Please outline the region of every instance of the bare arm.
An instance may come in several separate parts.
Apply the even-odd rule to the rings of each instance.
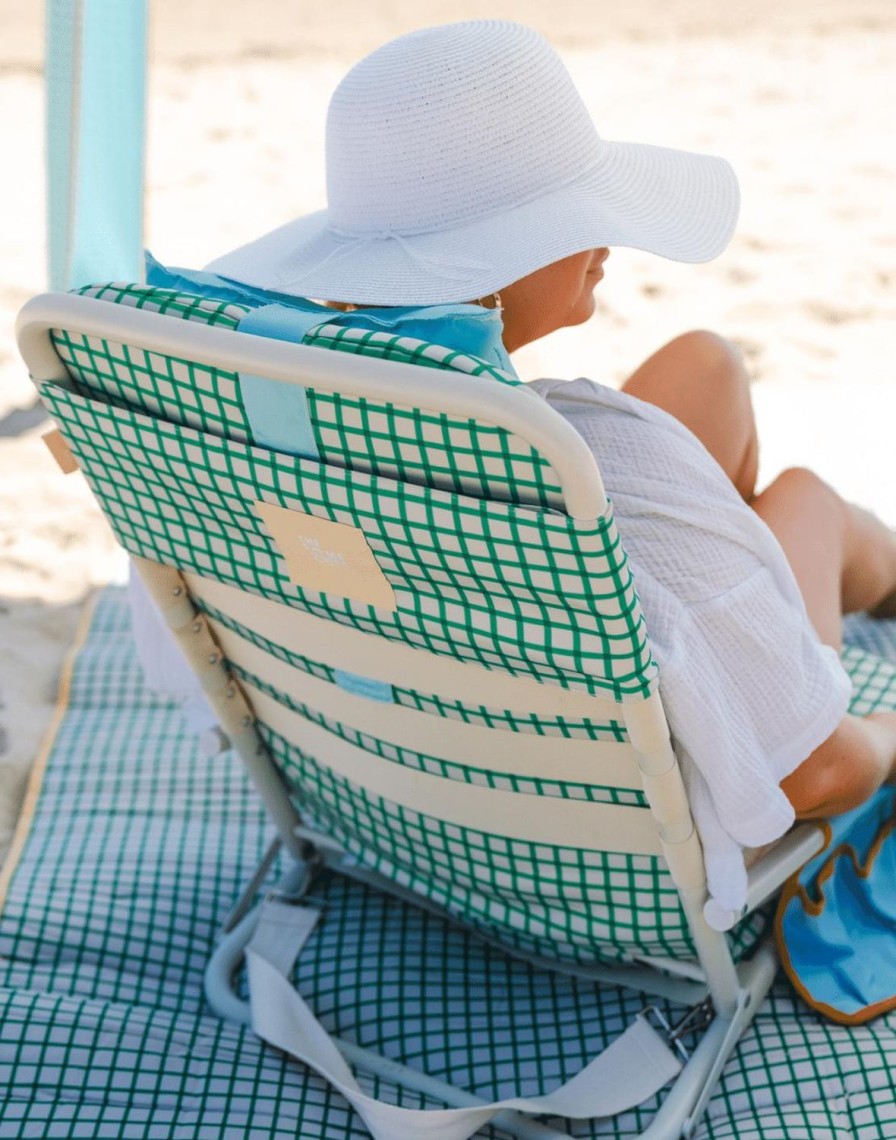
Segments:
[[[863,718],[847,715],[832,735],[815,750],[781,785],[800,819],[824,818],[848,811],[865,801],[885,783],[896,775],[896,713],[879,713]]]

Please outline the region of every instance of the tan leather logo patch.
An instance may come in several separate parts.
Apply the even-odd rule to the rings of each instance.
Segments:
[[[363,532],[355,526],[337,523],[297,511],[259,501],[255,505],[257,510],[286,563],[291,580],[303,589],[334,594],[367,604],[394,611],[396,607],[394,591],[376,561]]]
[[[78,470],[78,464],[61,433],[57,430],[52,430],[41,437],[44,443],[56,461],[61,470],[65,474],[69,474]]]

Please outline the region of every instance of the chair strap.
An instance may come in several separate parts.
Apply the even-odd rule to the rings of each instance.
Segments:
[[[242,400],[255,444],[316,460],[319,455],[309,413],[306,388],[297,384],[289,384],[242,371],[239,375]],[[312,329],[326,323],[326,316],[318,312],[305,312],[277,304],[271,304],[250,311],[239,322],[239,332],[300,343]]]
[[[258,925],[246,949],[253,1028],[262,1039],[310,1066],[345,1097],[362,1118],[375,1140],[418,1140],[422,1136],[436,1140],[466,1140],[499,1113],[508,1110],[578,1119],[615,1115],[644,1102],[675,1076],[682,1066],[657,1033],[640,1014],[626,1031],[570,1080],[547,1095],[528,1098],[516,1097],[486,1104],[467,1094],[469,1106],[434,1110],[415,1110],[388,1104],[364,1094],[335,1043],[290,983],[289,976],[296,957],[314,928],[321,912],[272,897],[263,902]],[[384,1058],[379,1076],[395,1077],[394,1066]]]

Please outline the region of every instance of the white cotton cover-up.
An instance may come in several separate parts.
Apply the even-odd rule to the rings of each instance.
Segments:
[[[586,379],[567,381],[543,379],[529,385],[578,430],[597,458],[633,574],[659,671],[660,689],[705,854],[710,895],[723,909],[737,911],[745,905],[747,885],[743,848],[760,846],[780,838],[794,822],[794,809],[778,785],[835,729],[847,710],[851,686],[834,650],[821,644],[809,621],[794,576],[779,544],[764,522],[743,502],[724,472],[697,438],[669,414],[642,401]]]

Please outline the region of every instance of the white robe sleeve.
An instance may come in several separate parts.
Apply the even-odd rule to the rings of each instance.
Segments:
[[[710,893],[724,909],[739,910],[747,897],[743,847],[761,846],[782,836],[794,822],[793,808],[778,785],[832,732],[847,711],[851,685],[833,650],[821,644],[810,623],[788,562],[770,530],[741,499],[721,469],[697,439],[671,416],[641,401],[584,379],[570,382],[536,381],[534,387],[578,429],[597,457],[638,591],[660,677],[660,688],[705,853]]]

